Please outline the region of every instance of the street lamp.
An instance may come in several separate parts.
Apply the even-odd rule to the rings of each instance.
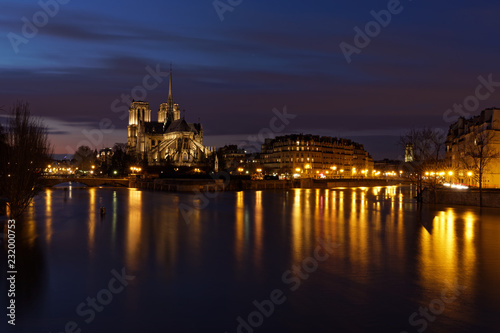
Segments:
[[[304,168],[306,169],[306,177],[307,177],[309,173],[308,170],[311,169],[311,165],[310,164],[306,164]]]

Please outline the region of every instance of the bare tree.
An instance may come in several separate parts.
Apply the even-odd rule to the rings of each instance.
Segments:
[[[473,173],[473,177],[478,184],[479,190],[479,200],[480,206],[482,206],[483,198],[482,196],[483,192],[483,186],[485,174],[487,173],[492,161],[500,156],[499,152],[494,147],[494,132],[490,130],[480,127],[476,127],[471,130],[466,137],[466,138],[461,146],[461,152],[459,161],[461,168]]]
[[[131,172],[129,169],[133,164],[137,162],[136,158],[131,154],[127,153],[126,144],[124,143],[116,143],[113,147],[113,154],[111,160],[111,167],[109,175],[111,176],[115,176],[115,170],[119,176],[124,176]]]
[[[86,146],[79,146],[74,155],[74,159],[76,163],[75,163],[78,168],[83,171],[87,171],[91,170],[91,166],[95,163],[95,157],[96,157],[94,152],[90,147]]]
[[[7,124],[6,128],[0,130],[0,195],[7,198],[10,215],[15,218],[20,216],[31,202],[33,198],[43,187],[41,183],[42,171],[50,161],[52,150],[48,137],[46,129],[41,121],[31,116],[29,104],[24,102],[17,102],[12,109],[12,115]]]
[[[426,128],[422,129],[412,129],[406,134],[400,137],[400,145],[406,149],[408,147],[411,154],[411,158],[405,162],[405,168],[410,175],[410,179],[417,185],[417,201],[421,203],[423,199],[422,194],[424,187],[430,187],[435,193],[438,183],[438,178],[437,171],[445,167],[445,162],[442,155],[445,139],[443,130],[435,129]],[[434,175],[425,175],[426,170],[435,170]]]

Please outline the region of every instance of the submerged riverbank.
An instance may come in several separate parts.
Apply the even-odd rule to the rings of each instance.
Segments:
[[[315,179],[279,180],[260,180],[234,179],[229,178],[227,179],[134,179],[130,181],[129,187],[158,191],[175,192],[203,192],[226,191],[255,190],[277,189],[310,188],[325,189],[339,187],[366,187],[396,185],[402,183],[402,180],[394,179],[327,179],[323,180]]]
[[[454,189],[439,189],[435,192],[430,190],[423,192],[423,202],[429,204],[441,204],[467,206],[480,206],[480,195],[479,190],[475,189],[458,190]],[[482,196],[483,196],[482,205],[484,207],[500,208],[500,189],[484,189]]]

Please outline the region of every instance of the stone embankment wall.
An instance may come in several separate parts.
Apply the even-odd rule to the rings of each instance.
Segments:
[[[468,190],[440,189],[436,191],[436,195],[434,195],[434,191],[429,190],[423,191],[423,199],[424,203],[429,203],[471,206],[479,206],[479,190]],[[487,190],[483,190],[483,207],[491,207],[500,208],[500,190],[495,190],[489,189]]]
[[[308,179],[286,180],[250,180],[232,179],[228,182],[223,180],[203,179],[138,179],[130,181],[129,187],[153,190],[174,192],[213,191],[228,191],[251,190],[285,189],[298,188],[319,188],[324,189],[338,187],[360,187],[379,186],[396,185],[401,182],[397,180],[371,179],[347,180],[318,180]]]

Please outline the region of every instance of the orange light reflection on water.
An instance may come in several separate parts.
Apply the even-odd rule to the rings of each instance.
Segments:
[[[129,189],[128,206],[128,216],[126,224],[126,260],[127,266],[131,271],[135,271],[139,268],[140,260],[139,256],[141,244],[141,240],[142,208],[142,191],[139,190]]]

